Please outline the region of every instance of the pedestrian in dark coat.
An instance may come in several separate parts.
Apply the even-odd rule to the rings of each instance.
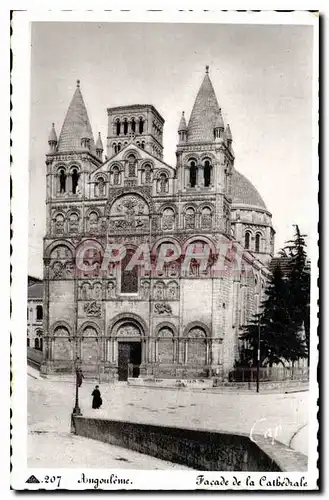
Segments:
[[[100,393],[98,384],[96,385],[91,395],[93,396],[92,407],[94,409],[98,409],[101,407],[102,403],[101,393]]]

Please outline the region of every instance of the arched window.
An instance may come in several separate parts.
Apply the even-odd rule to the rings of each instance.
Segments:
[[[112,145],[114,153],[115,154],[118,152],[117,148],[117,144],[115,143],[112,144]]]
[[[136,130],[136,123],[134,118],[132,118],[131,123],[131,129],[134,134]]]
[[[168,178],[166,174],[164,173],[163,173],[159,176],[158,185],[158,192],[161,193],[166,193],[168,190]]]
[[[121,143],[119,142],[117,148],[118,153],[121,149]]]
[[[145,183],[150,183],[152,181],[151,174],[151,167],[150,165],[147,165],[143,168],[145,168],[145,177],[144,179]]]
[[[197,167],[195,162],[193,160],[190,164],[190,187],[195,187],[197,182]]]
[[[255,239],[255,250],[256,252],[260,252],[260,241],[261,235],[258,233],[257,232]]]
[[[185,228],[188,229],[194,229],[195,227],[195,212],[193,208],[188,208],[185,213]]]
[[[136,144],[139,148],[140,146],[140,142],[138,141],[137,140]]]
[[[136,159],[134,155],[129,155],[128,160],[128,176],[130,177],[134,177],[136,174],[136,163],[137,163]]]
[[[157,342],[156,346],[157,354],[156,358],[159,363],[172,363],[174,360],[174,335],[171,329],[167,327],[162,327],[158,333],[157,338]]]
[[[103,197],[105,194],[105,181],[103,177],[99,177],[97,180],[96,187],[96,195],[100,197]]]
[[[127,267],[130,261],[134,254],[134,251],[128,249],[125,257],[121,262],[121,293],[138,293],[138,268],[139,267],[135,266],[131,269]]]
[[[43,309],[42,305],[37,305],[36,310],[36,319],[38,320],[42,320],[43,318]]]
[[[66,174],[64,169],[60,169],[59,174],[59,192],[62,193],[66,192]]]
[[[209,187],[211,183],[211,170],[212,168],[209,161],[207,159],[204,164],[204,185],[205,187]]]
[[[196,365],[205,365],[207,361],[207,348],[206,335],[203,329],[195,327],[190,330],[188,334],[187,349],[187,362]]]
[[[202,209],[201,216],[201,228],[204,229],[210,229],[212,226],[212,215],[211,210],[209,207],[205,207]]]
[[[123,129],[124,135],[127,135],[128,131],[128,123],[126,118],[123,123]]]
[[[29,307],[27,307],[27,319],[29,319]]]
[[[43,340],[41,337],[39,340],[39,350],[42,351],[43,351]]]
[[[145,147],[145,141],[142,141],[141,146],[141,147],[144,151]]]
[[[71,213],[69,217],[69,232],[72,233],[77,233],[79,229],[79,218],[78,214],[74,213]]]
[[[120,182],[120,174],[119,169],[116,165],[112,170],[113,180],[113,185],[118,185]]]
[[[39,349],[39,339],[37,336],[34,340],[34,349],[40,350]]]
[[[248,230],[245,234],[245,246],[244,244],[246,250],[250,249],[250,239],[251,235],[249,231]]]
[[[144,122],[142,117],[140,117],[139,122],[139,134],[142,134],[144,130]]]
[[[55,233],[58,234],[63,234],[64,232],[64,216],[61,214],[57,214],[55,218]]]
[[[120,127],[121,129],[120,125],[120,121],[118,118],[116,121],[116,135],[119,136],[120,134]]]
[[[96,233],[98,230],[98,214],[95,212],[91,212],[89,215],[89,221],[88,219],[89,225],[89,231],[93,233]]]
[[[27,347],[30,347],[30,339],[31,338],[27,337]]]
[[[78,185],[79,178],[79,174],[77,168],[74,168],[72,171],[71,177],[72,179],[72,193],[75,194],[76,194]]]
[[[174,210],[171,208],[167,208],[163,211],[162,220],[162,226],[163,230],[172,230],[174,226],[175,216]]]

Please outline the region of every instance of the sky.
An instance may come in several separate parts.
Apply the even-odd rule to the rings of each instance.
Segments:
[[[178,24],[33,22],[31,28],[31,95],[29,181],[29,274],[42,278],[42,240],[45,233],[46,219],[45,190],[46,174],[45,155],[48,150],[48,135],[53,121],[58,135],[74,92],[78,78],[95,138],[100,131],[105,145],[106,141],[108,107],[132,104],[153,104],[164,118],[164,160],[174,167],[178,125],[183,109],[188,120],[196,96],[203,79],[206,65],[210,66],[209,72],[225,122],[230,124],[235,155],[235,168],[248,177],[259,191],[272,215],[273,226],[276,231],[275,248],[280,249],[293,235],[293,224],[298,224],[303,233],[310,234],[312,225],[311,195],[310,188],[312,182],[312,73],[313,35],[311,26],[222,24]]]

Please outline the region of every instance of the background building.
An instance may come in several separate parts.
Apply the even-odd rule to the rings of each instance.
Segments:
[[[105,162],[100,134],[95,142],[81,90],[79,80],[58,138],[53,124],[49,137],[49,151],[46,157],[47,173],[47,226],[44,241],[44,271],[45,301],[44,305],[45,353],[44,372],[71,371],[76,357],[80,359],[84,373],[99,373],[105,378],[126,379],[129,367],[131,376],[203,377],[228,372],[239,355],[239,334],[241,326],[258,310],[268,271],[267,266],[274,252],[274,233],[270,214],[256,188],[235,168],[232,131],[224,121],[206,66],[206,72],[187,123],[183,112],[178,128],[177,162],[174,168],[163,161],[163,135],[164,119],[152,105],[133,105],[108,109],[108,132]],[[85,240],[93,240],[103,251],[108,244],[124,244],[128,251],[124,260],[103,270],[97,252],[85,259],[85,273],[77,273],[75,257],[77,250]],[[141,243],[152,248],[152,264],[167,243],[182,250],[182,257],[159,271],[154,265],[150,271],[137,265],[130,270],[125,267]],[[243,261],[234,269],[232,256],[226,256],[221,272],[214,271],[219,260],[219,248],[234,241]],[[208,263],[204,270],[197,259],[191,259],[186,270],[182,264],[191,244],[195,248],[211,248]]]
[[[27,307],[27,346],[42,351],[43,349],[43,292],[44,288],[42,280],[29,276],[28,277],[28,288],[27,292],[28,296]]]

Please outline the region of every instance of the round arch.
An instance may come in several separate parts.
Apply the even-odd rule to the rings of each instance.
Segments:
[[[173,323],[165,321],[163,321],[156,326],[154,332],[154,336],[157,337],[161,329],[166,328],[167,328],[173,331],[173,335],[175,339],[176,338],[178,337],[178,332],[177,328]]]
[[[205,236],[197,235],[195,235],[190,237],[186,240],[185,241],[182,246],[182,251],[184,255],[188,246],[193,243],[195,243],[199,241],[208,244],[210,248],[213,255],[216,255],[216,247],[214,242],[209,238]]]
[[[215,210],[213,203],[209,202],[204,202],[200,204],[197,209],[198,213],[201,214],[203,209],[205,208],[209,208],[213,214]]]
[[[112,338],[116,338],[118,330],[123,324],[127,323],[131,323],[135,325],[139,330],[142,338],[144,339],[148,334],[148,328],[146,323],[138,314],[132,313],[126,312],[128,313],[121,313],[115,316],[111,321],[108,326],[107,331],[107,336]]]
[[[78,335],[81,337],[83,337],[83,332],[88,328],[93,328],[96,332],[98,338],[101,334],[101,331],[99,326],[96,322],[90,321],[86,321],[79,327],[78,331]]]
[[[59,320],[59,321],[54,322],[50,328],[49,332],[51,336],[55,336],[55,331],[60,328],[63,328],[67,330],[69,334],[70,337],[72,337],[72,328],[70,324],[63,320]]]
[[[127,160],[130,155],[132,155],[136,157],[136,160],[140,160],[142,158],[140,152],[135,148],[128,148],[123,155],[123,160]]]
[[[72,258],[75,252],[75,248],[73,244],[69,241],[64,239],[60,239],[55,241],[48,246],[45,251],[45,258],[50,258],[51,254],[53,250],[60,246],[63,246],[67,248],[71,253],[71,258]]]
[[[189,166],[187,164],[191,161],[196,161],[194,162],[198,163],[200,157],[201,156],[195,153],[190,153],[185,156],[183,160],[185,166]]]
[[[183,337],[189,338],[188,337],[188,333],[194,328],[200,328],[200,329],[204,330],[205,334],[206,334],[206,338],[211,338],[211,331],[209,327],[204,323],[199,321],[192,321],[194,322],[190,322],[184,329],[183,333]]]

